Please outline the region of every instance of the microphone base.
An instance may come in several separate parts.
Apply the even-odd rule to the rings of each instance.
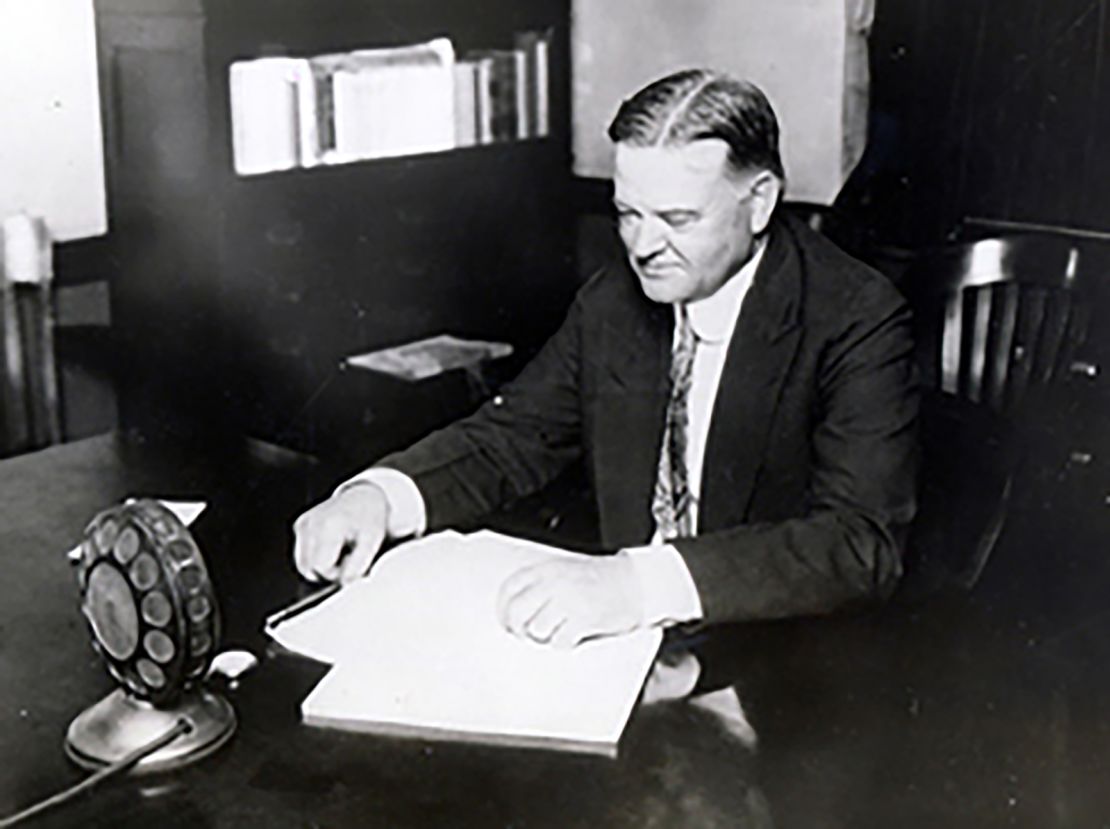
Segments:
[[[224,697],[203,689],[194,689],[183,694],[175,705],[159,708],[117,689],[76,717],[68,729],[65,744],[67,756],[78,765],[94,770],[115,762],[166,733],[182,719],[190,723],[191,729],[134,765],[134,771],[139,773],[163,771],[178,768],[204,758],[214,752],[230,739],[237,725],[234,709]]]

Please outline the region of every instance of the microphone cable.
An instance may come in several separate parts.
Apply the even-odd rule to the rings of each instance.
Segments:
[[[104,781],[119,774],[149,755],[166,746],[178,737],[191,731],[192,727],[187,719],[181,717],[175,725],[164,734],[139,747],[112,763],[98,770],[69,788],[49,797],[6,818],[0,819],[0,829],[9,829],[54,807],[70,801]]]

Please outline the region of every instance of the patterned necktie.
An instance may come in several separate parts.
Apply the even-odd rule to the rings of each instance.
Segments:
[[[689,423],[688,409],[697,339],[684,307],[680,307],[678,318],[678,338],[673,350],[670,374],[671,391],[652,502],[652,514],[660,537],[666,541],[679,537],[687,537],[693,534],[692,496],[690,491],[686,458]]]

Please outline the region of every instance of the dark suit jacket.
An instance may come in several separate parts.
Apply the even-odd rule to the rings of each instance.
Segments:
[[[828,612],[854,602],[889,595],[900,574],[900,544],[915,508],[917,399],[908,307],[890,283],[796,220],[781,216],[772,223],[768,246],[743,305],[728,352],[712,416],[705,457],[697,537],[675,541],[697,586],[707,622],[736,621]],[[430,529],[477,517],[545,485],[576,458],[584,457],[597,499],[603,543],[615,548],[646,543],[653,533],[650,505],[667,401],[673,310],[647,300],[625,261],[597,275],[580,290],[561,328],[513,383],[471,416],[380,462],[411,475],[424,496]]]

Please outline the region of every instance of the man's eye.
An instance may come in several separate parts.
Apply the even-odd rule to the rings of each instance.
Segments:
[[[632,226],[638,222],[640,218],[638,214],[632,211],[618,211],[617,216],[618,221],[621,226],[626,227]]]
[[[664,219],[670,228],[678,230],[690,227],[697,221],[697,215],[684,213],[669,215]]]

